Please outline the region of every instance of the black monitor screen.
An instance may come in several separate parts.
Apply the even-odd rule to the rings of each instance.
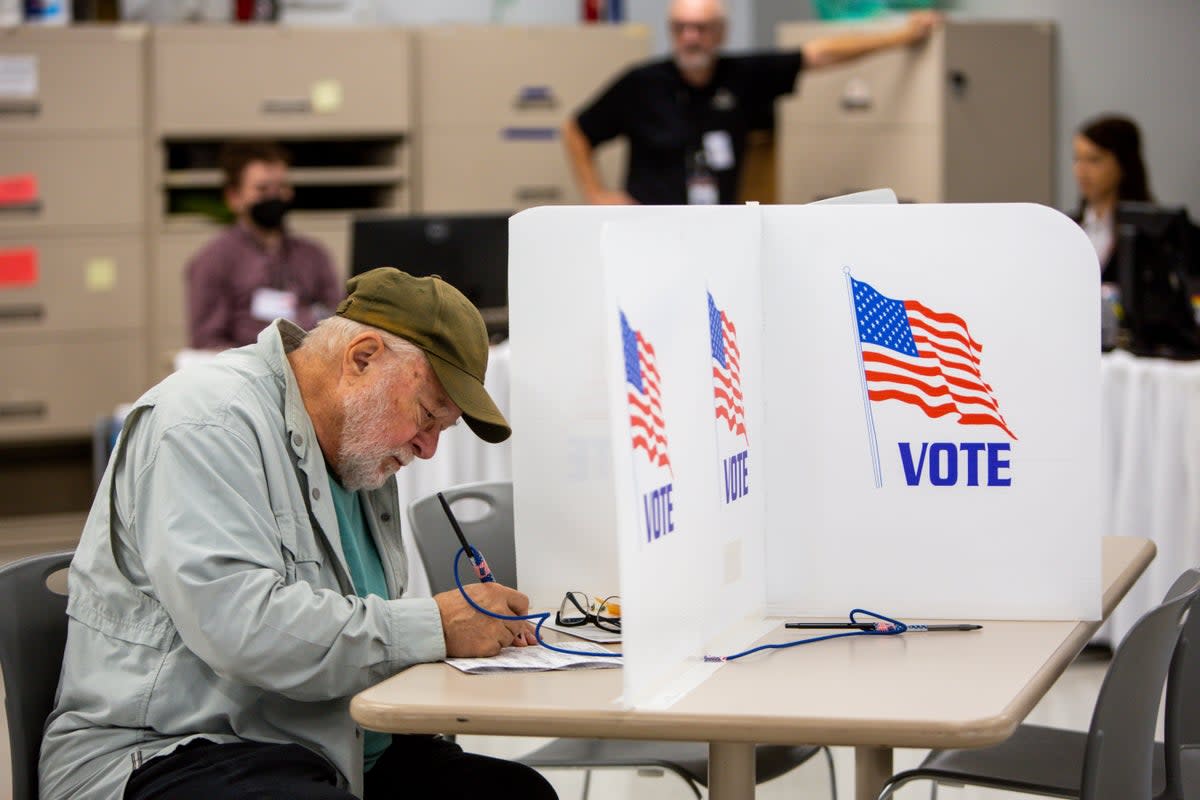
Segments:
[[[1130,336],[1130,349],[1141,354],[1181,358],[1200,358],[1200,332],[1191,303],[1191,282],[1195,277],[1200,252],[1197,233],[1184,208],[1166,208],[1143,203],[1120,203],[1116,213],[1118,267],[1121,286],[1121,302]]]
[[[414,275],[438,275],[457,288],[482,311],[491,328],[492,312],[507,307],[508,212],[470,215],[408,216],[381,217],[371,216],[356,218],[353,222],[351,268],[354,275],[382,266],[392,266]]]

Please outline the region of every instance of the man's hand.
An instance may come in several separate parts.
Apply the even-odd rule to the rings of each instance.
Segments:
[[[904,31],[909,44],[915,44],[925,40],[936,28],[941,26],[944,20],[943,16],[940,12],[932,11],[914,11],[907,16]]]
[[[536,642],[532,626],[526,621],[502,621],[478,612],[468,604],[456,588],[433,596],[440,612],[448,657],[479,657],[496,655],[505,646],[524,646]],[[494,582],[465,585],[465,589],[475,603],[493,612],[508,615],[524,615],[528,613],[528,598],[522,593]]]
[[[609,190],[606,189],[594,191],[588,194],[587,199],[590,204],[595,205],[630,205],[637,203],[630,195],[623,191],[619,190]]]

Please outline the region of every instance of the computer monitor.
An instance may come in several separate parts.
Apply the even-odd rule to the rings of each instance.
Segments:
[[[352,228],[351,269],[353,275],[381,266],[394,266],[414,275],[438,275],[457,288],[481,311],[491,336],[496,339],[507,335],[507,294],[508,212],[458,215],[400,216],[363,216],[355,218]]]
[[[1130,334],[1130,349],[1137,354],[1179,358],[1200,358],[1200,330],[1191,301],[1192,290],[1191,283],[1195,278],[1200,251],[1197,234],[1184,208],[1171,208],[1142,203],[1120,203],[1116,212],[1117,259],[1124,323]]]

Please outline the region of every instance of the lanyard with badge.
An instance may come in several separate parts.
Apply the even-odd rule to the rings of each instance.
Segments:
[[[687,201],[689,205],[714,205],[720,202],[718,181],[715,172],[731,169],[734,164],[732,142],[728,130],[710,130],[701,133],[699,146],[687,155],[686,173]],[[709,101],[718,110],[727,110],[736,102],[728,89],[720,87]],[[702,125],[689,103],[688,114],[692,130],[698,130]]]

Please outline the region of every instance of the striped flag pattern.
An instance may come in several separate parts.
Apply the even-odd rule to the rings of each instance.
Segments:
[[[740,351],[737,346],[735,326],[725,313],[717,307],[710,292],[707,296],[709,314],[715,413],[717,420],[723,419],[732,433],[745,437],[748,442],[745,424],[745,411],[740,379]]]
[[[896,400],[916,406],[932,419],[952,415],[959,424],[995,426],[1015,440],[989,384],[984,381],[980,369],[983,347],[971,336],[966,322],[955,314],[935,312],[917,300],[897,300],[883,296],[869,284],[851,278],[862,362],[869,398],[874,401]]]
[[[639,332],[630,325],[623,310],[620,317],[633,449],[645,450],[651,464],[670,469],[660,391],[660,376],[656,365],[654,347]]]

